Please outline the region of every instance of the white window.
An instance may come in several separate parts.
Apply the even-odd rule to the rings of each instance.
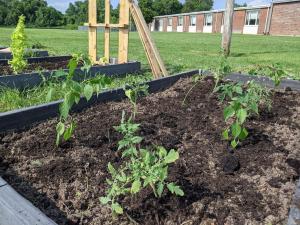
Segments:
[[[251,11],[247,11],[245,25],[250,25],[254,26],[255,25],[259,25],[259,11],[257,10],[253,10]]]
[[[168,19],[168,26],[172,26],[172,18],[170,16]]]
[[[190,16],[190,26],[196,26],[196,17],[197,16],[194,15]]]
[[[207,26],[212,26],[212,14],[205,14],[205,18],[204,25]]]
[[[178,26],[183,26],[183,16],[179,16],[181,17],[178,17]]]

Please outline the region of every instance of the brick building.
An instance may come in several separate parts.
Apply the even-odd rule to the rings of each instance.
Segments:
[[[276,0],[268,5],[234,8],[233,27],[233,33],[250,34],[259,34],[282,35],[300,35],[300,0]],[[207,11],[188,13],[160,16],[155,17],[151,27],[151,31],[172,32],[192,32],[215,33],[222,33],[223,29],[223,22],[224,10],[214,10],[210,11]]]

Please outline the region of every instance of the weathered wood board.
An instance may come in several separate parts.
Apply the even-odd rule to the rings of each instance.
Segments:
[[[43,214],[40,210],[35,207],[27,200],[20,195],[9,185],[0,177],[0,225],[58,225]]]

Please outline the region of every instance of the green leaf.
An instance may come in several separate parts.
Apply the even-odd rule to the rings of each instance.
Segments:
[[[174,193],[178,196],[184,196],[184,192],[183,191],[179,186],[175,186],[174,189]]]
[[[236,148],[238,144],[236,140],[232,140],[231,142],[231,146],[235,149]]]
[[[65,131],[65,125],[61,122],[59,122],[56,127],[56,130],[59,135],[63,135]]]
[[[171,150],[170,150],[168,154],[165,158],[164,162],[167,164],[172,163],[179,159],[179,153],[173,149]]]
[[[108,170],[111,175],[115,175],[116,174],[116,170],[115,169],[109,161],[108,166]]]
[[[231,131],[234,138],[237,138],[240,134],[242,129],[239,123],[237,122],[235,122],[235,123],[231,125]]]
[[[108,204],[111,200],[109,197],[100,197],[99,199],[102,204],[104,205]]]
[[[240,141],[241,140],[245,140],[248,135],[248,130],[247,132],[246,128],[243,128],[239,136]]]
[[[240,124],[243,124],[245,121],[247,117],[247,111],[246,110],[241,108],[241,110],[240,108],[237,112],[237,117],[239,121]]]
[[[225,121],[226,121],[235,114],[235,110],[234,109],[231,105],[227,107],[224,109],[224,113],[223,111]]]
[[[175,184],[174,183],[170,183],[166,185],[168,186],[167,187],[171,193],[174,193]]]
[[[55,91],[55,89],[54,88],[50,88],[48,92],[46,97],[46,101],[49,102],[52,100],[52,96],[54,95]]]
[[[227,129],[223,131],[222,135],[225,140],[228,140],[229,138],[229,133],[228,129]]]
[[[165,185],[161,182],[159,182],[158,185],[157,189],[157,193],[159,196],[160,197],[161,197],[163,192],[164,186]]]
[[[141,184],[140,180],[135,180],[132,184],[131,189],[131,193],[134,194],[138,193],[140,191],[141,185]]]
[[[66,140],[66,141],[70,139],[73,134],[73,133],[76,128],[76,125],[73,121],[68,128],[66,130],[64,134],[64,140]]]
[[[61,122],[59,122],[56,127],[57,134],[56,141],[56,145],[58,146],[60,142],[60,137],[64,134],[65,130],[65,125]]]
[[[91,98],[93,94],[93,87],[92,86],[88,84],[89,85],[85,85],[84,90],[84,95],[86,98],[88,102]]]
[[[163,158],[167,155],[167,151],[164,147],[160,146],[158,148],[158,153],[160,158]]]
[[[173,183],[169,183],[168,185],[167,183],[167,187],[172,194],[175,194],[179,196],[184,196],[184,193],[182,189],[178,186]]]
[[[117,213],[118,214],[123,214],[123,208],[119,205],[121,204],[115,203],[114,202],[111,206],[113,211]]]

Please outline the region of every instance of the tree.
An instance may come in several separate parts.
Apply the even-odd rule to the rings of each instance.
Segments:
[[[153,6],[154,5],[154,1],[152,0],[139,0],[138,4],[142,12],[145,19],[146,23],[151,23],[153,20],[154,16],[156,16],[158,15]]]
[[[234,8],[243,7],[247,7],[247,3],[240,4],[236,3],[234,3]]]
[[[73,3],[70,3],[65,15],[67,23],[70,24],[82,25],[84,23],[88,21],[88,1],[86,0],[84,1],[77,1]],[[103,23],[104,22],[105,12],[105,0],[98,0],[97,3],[97,19],[99,23]],[[117,22],[115,21],[117,16],[118,19],[118,15],[115,11],[111,4],[111,14],[113,18],[112,22],[113,21]]]
[[[46,0],[0,0],[0,25],[13,26],[17,24],[19,16],[23,14],[26,18],[26,24],[32,26],[36,26],[36,22],[39,22],[40,27],[40,20],[42,17],[39,13],[43,12],[45,17],[50,19],[48,24],[47,21],[43,19],[43,24],[48,27],[54,24],[61,24],[61,16],[57,16],[62,13],[51,7],[48,7]],[[54,22],[51,16],[55,16],[54,18],[60,20]],[[37,15],[40,15],[39,20],[37,20]]]
[[[38,27],[51,27],[60,26],[64,25],[64,18],[63,14],[52,7],[42,7],[44,8],[39,8],[36,13],[36,18],[35,25]]]
[[[159,15],[165,15],[176,14],[181,12],[183,6],[179,0],[154,0],[153,7],[154,11]]]
[[[183,6],[182,12],[189,12],[204,11],[211,10],[213,6],[213,0],[186,0]]]

